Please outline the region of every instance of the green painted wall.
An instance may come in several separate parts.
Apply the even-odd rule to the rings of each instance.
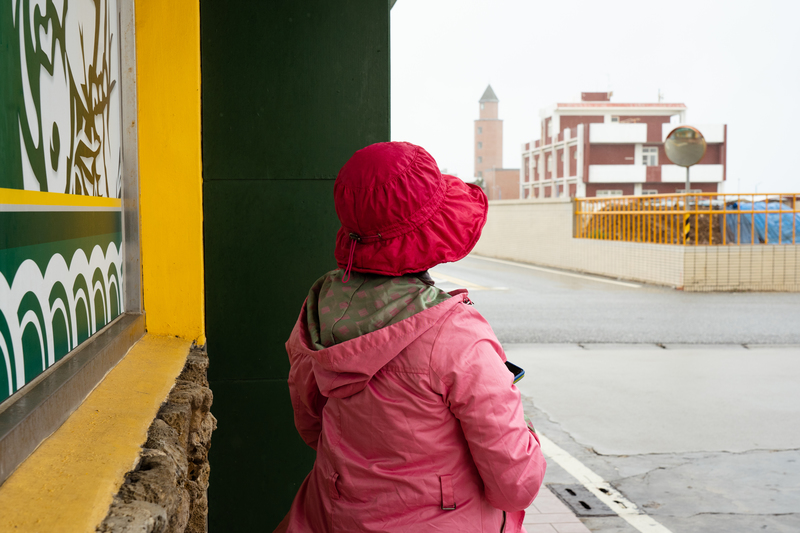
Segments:
[[[211,452],[210,531],[270,531],[281,520],[314,460],[314,452],[303,443],[295,431],[287,386],[288,362],[284,346],[308,290],[315,279],[334,267],[333,246],[338,223],[332,200],[333,182],[339,169],[354,151],[371,143],[389,140],[389,4],[374,0],[247,2],[234,8],[227,2],[201,0],[203,115],[204,213],[207,331],[211,367],[209,371],[219,425]]]

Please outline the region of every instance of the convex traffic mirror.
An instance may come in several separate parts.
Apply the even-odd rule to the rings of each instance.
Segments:
[[[706,142],[700,131],[693,127],[687,126],[681,126],[671,131],[664,144],[666,155],[671,162],[679,166],[689,167],[699,162],[703,157],[706,151]]]

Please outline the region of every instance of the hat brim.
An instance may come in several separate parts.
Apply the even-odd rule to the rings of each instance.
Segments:
[[[424,271],[442,263],[458,261],[467,255],[478,242],[488,214],[488,200],[482,189],[476,185],[466,183],[458,177],[443,174],[446,185],[445,196],[438,210],[425,222],[411,231],[397,237],[366,243],[357,243],[354,252],[352,269],[361,272],[396,276]],[[337,235],[336,258],[339,268],[347,267],[351,241],[348,233],[341,227]]]

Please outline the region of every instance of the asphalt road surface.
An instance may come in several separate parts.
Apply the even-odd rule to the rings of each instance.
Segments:
[[[591,471],[636,506],[640,516],[657,524],[638,528],[613,512],[603,517],[580,517],[591,531],[603,533],[633,533],[650,531],[681,533],[800,532],[800,305],[798,295],[783,293],[692,293],[548,270],[541,270],[470,257],[458,263],[436,267],[432,273],[443,290],[466,285],[478,310],[490,321],[510,360],[527,370],[519,385],[526,411],[540,432],[566,454],[548,458],[547,484],[579,485],[587,479],[576,472]]]
[[[489,321],[501,343],[575,343],[800,344],[800,293],[693,293],[632,282],[628,283],[553,269],[536,270],[471,256],[458,262],[439,266],[431,271],[439,286],[446,290],[466,285],[477,308]]]

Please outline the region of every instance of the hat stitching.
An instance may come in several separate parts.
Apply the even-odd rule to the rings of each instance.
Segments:
[[[414,148],[414,153],[412,159],[408,165],[394,176],[380,186],[380,188],[384,188],[392,183],[400,177],[406,174],[415,164],[418,158],[420,147],[416,146]],[[353,190],[370,190],[379,188],[379,185],[359,187],[351,185],[346,185],[342,184],[340,187]]]
[[[446,189],[447,185],[446,180],[443,179],[432,200],[425,206],[421,208],[405,221],[395,223],[389,226],[379,228],[375,231],[376,235],[364,235],[357,233],[362,239],[370,239],[365,244],[379,240],[387,240],[401,236],[414,230],[420,226],[425,224],[439,209],[446,196]]]
[[[396,276],[418,271],[420,267],[414,268],[406,268],[399,271],[392,271],[367,267],[360,267],[357,260],[354,260],[353,267],[355,271],[380,274],[385,275]],[[475,233],[464,248],[465,252],[456,260],[463,258],[472,250],[480,237],[480,231]],[[484,225],[487,214],[485,211],[482,218]],[[470,184],[466,184],[472,187],[477,187]],[[432,265],[429,269],[436,265]],[[431,220],[429,219],[426,223],[427,223]],[[422,227],[424,224],[420,224]]]

